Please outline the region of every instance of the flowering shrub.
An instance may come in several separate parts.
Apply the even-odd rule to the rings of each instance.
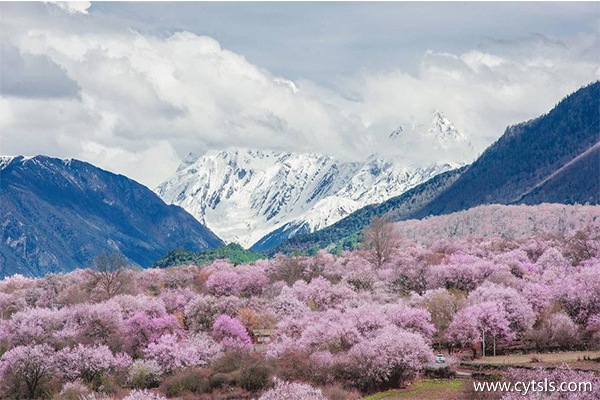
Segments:
[[[87,382],[92,382],[98,379],[102,374],[107,373],[120,368],[123,369],[128,368],[132,361],[131,357],[126,354],[122,353],[114,355],[107,346],[101,345],[89,346],[78,344],[76,347],[63,349],[56,354],[56,361],[64,377],[71,381],[81,379]]]
[[[276,379],[274,388],[269,390],[262,395],[258,400],[280,400],[284,399],[289,400],[326,400],[326,398],[322,395],[321,390],[315,388],[307,384],[292,382],[287,382]]]
[[[308,283],[302,280],[297,281],[292,288],[296,297],[304,302],[310,308],[314,310],[324,310],[333,307],[343,307],[345,301],[351,298],[354,293],[350,288],[343,285],[332,285],[329,281],[320,276],[313,279]]]
[[[187,288],[181,289],[174,289],[166,290],[160,293],[160,298],[163,302],[168,313],[180,312],[183,313],[185,312],[185,308],[196,295],[195,292]]]
[[[343,361],[345,373],[349,376],[352,383],[362,390],[369,392],[382,388],[391,387],[398,387],[404,382],[411,379],[422,364],[432,360],[433,355],[427,343],[417,334],[405,331],[391,325],[384,328],[371,340],[363,340],[349,350]]]
[[[597,295],[600,293],[600,262],[596,262],[589,265],[584,264],[584,267],[579,270],[568,274],[557,289],[558,293],[558,297],[568,314],[578,323],[585,324],[592,315],[600,314],[600,296]]]
[[[138,354],[140,350],[156,340],[165,333],[172,333],[181,329],[179,321],[175,316],[166,314],[154,317],[144,312],[138,312],[128,319],[124,321],[123,326],[128,350],[133,354]]]
[[[145,390],[133,390],[122,400],[168,400],[164,397],[158,394],[149,391],[144,389]]]
[[[505,310],[498,304],[492,301],[469,306],[459,311],[455,316],[447,331],[447,336],[450,341],[458,345],[472,345],[476,342],[481,342],[486,338],[488,344],[495,339],[501,342],[507,342],[513,340],[515,336],[514,332],[510,328],[508,319]]]
[[[80,381],[76,381],[74,382],[68,382],[64,384],[59,394],[60,400],[80,400],[86,398],[93,394],[89,387]]]
[[[435,326],[431,323],[431,315],[426,309],[411,307],[400,307],[396,305],[390,305],[385,309],[385,313],[390,322],[402,329],[419,334],[426,340],[431,340],[436,330]]]
[[[64,312],[65,325],[63,329],[59,334],[66,345],[74,345],[80,342],[83,343],[104,344],[109,346],[113,346],[117,343],[124,332],[122,313],[120,307],[111,307],[115,303],[101,303],[97,304],[82,304],[67,308]]]
[[[143,360],[138,359],[133,362],[129,368],[128,375],[128,381],[131,387],[138,389],[142,389],[156,387],[160,384],[163,373],[163,370],[159,364],[153,359]]]
[[[239,274],[231,270],[224,270],[222,271],[218,271],[209,276],[206,282],[206,286],[209,292],[210,293],[219,296],[238,296],[242,289],[242,285],[239,278]]]
[[[251,340],[243,324],[237,319],[226,315],[222,315],[213,323],[212,334],[213,338],[218,341],[224,346],[230,348],[249,348],[251,345]]]
[[[0,320],[7,319],[13,314],[26,308],[26,302],[24,298],[19,296],[10,295],[6,293],[0,293]]]
[[[267,276],[261,268],[254,266],[241,266],[235,268],[227,263],[219,263],[218,270],[210,275],[206,282],[206,287],[209,293],[219,296],[236,296],[242,293],[249,295],[259,295],[262,291],[269,281]],[[217,263],[213,263],[212,268],[214,268]]]
[[[174,334],[164,334],[154,343],[150,343],[144,351],[145,357],[156,362],[165,372],[170,373],[178,369],[194,366],[203,366],[215,358],[222,350],[221,346],[217,343],[205,333],[199,333],[187,338]]]
[[[14,346],[46,343],[54,346],[57,342],[57,332],[63,328],[62,313],[57,310],[41,308],[34,308],[15,313],[10,319],[3,323],[2,335],[4,340],[8,342],[11,347]]]
[[[519,292],[512,288],[507,287],[488,282],[485,282],[469,295],[468,301],[472,304],[480,304],[489,301],[497,302],[505,311],[506,317],[509,321],[511,329],[515,332],[523,332],[531,329],[535,321],[535,314],[531,305]]]
[[[124,319],[127,319],[138,313],[142,312],[152,317],[158,317],[165,314],[166,310],[163,302],[159,298],[143,295],[119,295],[114,297],[110,301],[106,302],[114,307],[114,305],[121,309]]]
[[[17,346],[2,355],[0,359],[0,389],[4,392],[12,395],[18,398],[23,397],[30,399],[36,398],[46,381],[58,371],[55,354],[52,348],[45,344],[40,345],[26,346]]]
[[[205,296],[198,296],[189,303],[185,309],[186,324],[191,332],[209,332],[212,328],[213,324],[217,317],[223,314],[235,316],[241,305],[241,301],[236,297],[230,296],[217,297],[210,295]]]
[[[281,318],[287,316],[297,316],[310,310],[306,304],[299,300],[294,293],[292,289],[285,285],[282,289],[280,294],[273,300],[272,304],[272,308],[276,316]]]

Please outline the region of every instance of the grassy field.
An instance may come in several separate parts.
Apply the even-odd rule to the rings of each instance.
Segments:
[[[596,370],[600,371],[600,363],[592,361],[583,361],[584,357],[595,359],[600,357],[600,351],[580,351],[578,352],[544,353],[533,353],[521,355],[498,356],[494,357],[492,356],[478,359],[469,363],[472,365],[482,364],[487,365],[512,365],[517,366],[521,365],[532,366],[553,367],[561,365],[565,363],[576,369]],[[413,385],[406,389],[392,390],[371,395],[363,398],[362,400],[398,400],[402,399],[425,400],[454,400],[461,399],[464,394],[464,390],[470,381],[457,379],[451,380],[440,380],[424,379],[414,383]],[[533,363],[532,360],[538,360]]]
[[[496,356],[486,357],[474,360],[470,363],[475,364],[511,365],[537,364],[547,366],[553,366],[565,363],[573,363],[581,361],[586,357],[594,359],[600,357],[600,351],[581,351],[579,352],[542,353],[532,353],[520,355]]]
[[[468,381],[455,379],[456,380],[432,380],[426,379],[415,382],[411,387],[405,389],[393,390],[379,393],[362,398],[365,400],[378,400],[382,399],[389,400],[403,399],[426,400],[448,400],[459,399],[464,387]]]

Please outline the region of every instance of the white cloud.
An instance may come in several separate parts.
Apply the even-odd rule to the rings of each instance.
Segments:
[[[95,165],[104,166],[108,169],[125,175],[129,177],[135,176],[138,181],[148,184],[151,188],[156,185],[166,178],[165,172],[170,171],[175,171],[180,162],[179,158],[170,143],[166,140],[147,141],[145,148],[141,151],[130,151],[126,149],[105,146],[93,141],[85,141],[81,143],[81,157]]]
[[[475,50],[460,54],[438,53],[429,51],[424,56],[418,73],[413,76],[397,70],[365,75],[361,83],[354,91],[363,96],[356,112],[362,114],[364,121],[385,132],[399,125],[394,120],[421,119],[433,109],[443,110],[459,129],[471,137],[478,149],[482,150],[501,134],[506,126],[524,121],[549,111],[560,99],[584,85],[600,78],[596,68],[597,60],[584,57],[590,47],[598,47],[597,38],[593,43],[582,41],[560,45],[543,43],[543,37],[533,42],[529,40],[512,44],[506,52],[499,48],[484,52]]]
[[[88,14],[88,10],[91,6],[91,1],[45,1],[45,3],[49,3],[54,5],[58,7],[64,11],[70,14],[77,14],[79,13],[84,14]]]
[[[306,80],[290,81],[249,62],[243,56],[222,48],[216,40],[188,32],[180,32],[164,37],[123,30],[91,29],[85,33],[75,32],[68,24],[61,28],[49,26],[11,31],[11,41],[23,54],[46,57],[61,68],[80,90],[78,97],[49,99],[6,96],[1,98],[0,128],[4,153],[45,154],[84,159],[110,170],[123,173],[152,187],[174,172],[179,157],[191,151],[240,146],[329,153],[346,159],[361,159],[376,151],[389,150],[388,133],[402,123],[427,119],[434,109],[439,109],[482,150],[500,135],[506,126],[534,117],[549,110],[557,101],[580,86],[599,78],[597,61],[598,37],[581,37],[567,43],[535,37],[509,43],[494,43],[459,54],[430,51],[424,53],[418,73],[410,74],[402,70],[364,71],[346,80],[347,84],[338,90],[326,89]]]
[[[306,94],[292,82],[272,75],[268,72],[247,62],[243,57],[221,48],[215,40],[184,32],[165,38],[146,36],[133,32],[126,35],[73,35],[47,31],[33,30],[21,38],[19,45],[24,52],[36,55],[43,54],[65,69],[68,75],[81,89],[81,99],[72,120],[90,120],[86,131],[77,134],[77,141],[93,140],[106,148],[112,145],[120,149],[143,151],[146,140],[168,140],[181,154],[198,148],[238,146],[255,146],[289,149],[323,151],[351,141],[345,134],[352,133],[343,127],[350,124],[333,109],[313,94]],[[354,156],[353,152],[342,148],[341,155]],[[57,119],[56,123],[46,121],[50,127],[61,122]],[[30,104],[32,113],[36,113],[34,104]],[[137,172],[132,177],[140,178]]]

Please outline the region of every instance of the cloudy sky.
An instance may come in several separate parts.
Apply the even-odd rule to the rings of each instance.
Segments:
[[[597,2],[471,3],[432,2],[360,3],[134,3],[0,3],[0,153],[80,158],[153,187],[172,174],[186,153],[238,146],[327,153],[348,160],[360,160],[390,145],[386,137],[402,123],[426,121],[435,109],[442,111],[481,151],[503,133],[505,127],[540,115],[577,88],[600,78],[600,6]]]

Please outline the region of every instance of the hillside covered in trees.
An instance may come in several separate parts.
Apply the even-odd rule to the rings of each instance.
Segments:
[[[235,265],[245,263],[250,263],[265,257],[264,255],[242,248],[239,244],[233,243],[232,244],[198,252],[194,252],[183,249],[176,249],[171,251],[163,257],[154,263],[153,267],[163,268],[175,266],[192,264],[198,266],[210,263],[216,260],[222,259],[226,260]]]

